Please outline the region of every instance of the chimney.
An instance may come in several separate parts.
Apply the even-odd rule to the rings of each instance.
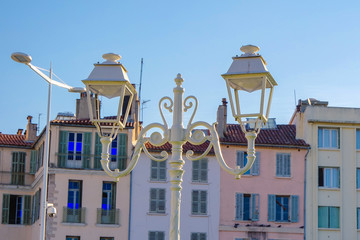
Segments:
[[[76,102],[76,119],[88,119],[90,118],[89,113],[87,98],[87,93],[85,92],[81,93],[80,94],[80,99],[77,99]],[[90,96],[93,112],[94,112],[93,114],[95,115],[95,99],[91,93],[91,98]]]
[[[32,117],[33,116],[28,116],[27,118],[28,122],[27,127],[25,134],[25,140],[28,141],[35,141],[37,137],[36,132],[37,134],[37,124],[35,124],[31,123]]]
[[[217,130],[219,137],[219,138],[223,138],[226,131],[227,123],[227,103],[226,98],[222,98],[222,105],[219,105],[217,113],[217,120],[218,124],[217,126]]]
[[[17,134],[18,135],[22,135],[23,129],[18,129]]]

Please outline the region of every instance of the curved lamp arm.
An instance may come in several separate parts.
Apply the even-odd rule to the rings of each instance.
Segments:
[[[234,169],[229,167],[226,163],[223,157],[220,147],[219,138],[215,128],[216,124],[215,122],[210,129],[211,139],[210,141],[213,147],[214,147],[214,151],[219,164],[225,171],[231,174],[236,176],[237,179],[240,179],[241,176],[251,168],[254,162],[256,157],[255,154],[255,140],[258,134],[254,131],[249,132],[245,132],[245,136],[247,140],[248,144],[247,153],[247,164],[242,168],[238,167]]]
[[[137,163],[139,159],[142,150],[144,150],[144,153],[150,158],[156,161],[164,161],[168,158],[168,154],[165,151],[161,152],[161,158],[157,158],[151,155],[147,150],[144,143],[149,142],[155,146],[160,146],[164,144],[168,141],[169,137],[168,130],[165,125],[163,125],[158,123],[154,123],[149,125],[142,129],[139,135],[139,139],[137,140],[133,154],[130,162],[125,170],[121,171],[119,169],[111,170],[109,166],[109,147],[112,140],[110,137],[106,136],[101,137],[100,142],[101,140],[102,146],[101,163],[102,167],[106,173],[117,181],[122,177],[126,176],[133,170]],[[149,138],[145,137],[146,133],[152,128],[160,128],[164,132],[163,136],[158,132],[153,132]]]

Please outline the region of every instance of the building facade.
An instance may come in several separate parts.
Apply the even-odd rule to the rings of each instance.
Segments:
[[[275,119],[270,119],[267,125],[262,128],[256,140],[256,159],[251,169],[238,179],[222,170],[220,172],[220,217],[219,240],[272,240],[289,239],[296,240],[304,239],[304,190],[305,156],[309,148],[305,141],[296,139],[295,134],[295,126],[289,125],[276,125]],[[226,101],[224,98],[223,105],[219,107],[218,114],[219,131],[222,154],[230,167],[245,167],[247,160],[247,142],[239,124],[226,124]]]
[[[297,132],[297,138],[303,139],[310,144],[311,149],[306,159],[306,222],[305,227],[306,239],[318,240],[325,239],[329,240],[332,239],[360,239],[359,225],[360,209],[360,183],[359,179],[360,175],[360,109],[339,107],[328,107],[328,103],[314,99],[308,99],[304,101],[300,101],[290,123],[296,125]]]

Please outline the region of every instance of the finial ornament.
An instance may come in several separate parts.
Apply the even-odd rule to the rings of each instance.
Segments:
[[[178,73],[176,79],[175,77],[175,81],[178,87],[180,87],[182,84],[184,80],[183,79],[180,73]]]
[[[256,52],[257,52],[261,49],[257,46],[253,45],[245,45],[240,48],[240,50],[245,53],[240,56],[256,56]]]
[[[103,54],[102,56],[108,63],[108,61],[111,62],[117,63],[117,61],[121,59],[121,56],[117,54],[111,53],[106,53],[108,54]]]

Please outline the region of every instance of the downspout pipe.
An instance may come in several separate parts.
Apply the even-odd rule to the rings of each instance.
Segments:
[[[305,171],[304,176],[305,174],[304,181],[304,240],[306,240],[306,185],[307,181],[306,183],[307,175],[307,157],[311,148],[312,147],[308,147],[307,151],[305,155],[305,168],[304,173]]]

